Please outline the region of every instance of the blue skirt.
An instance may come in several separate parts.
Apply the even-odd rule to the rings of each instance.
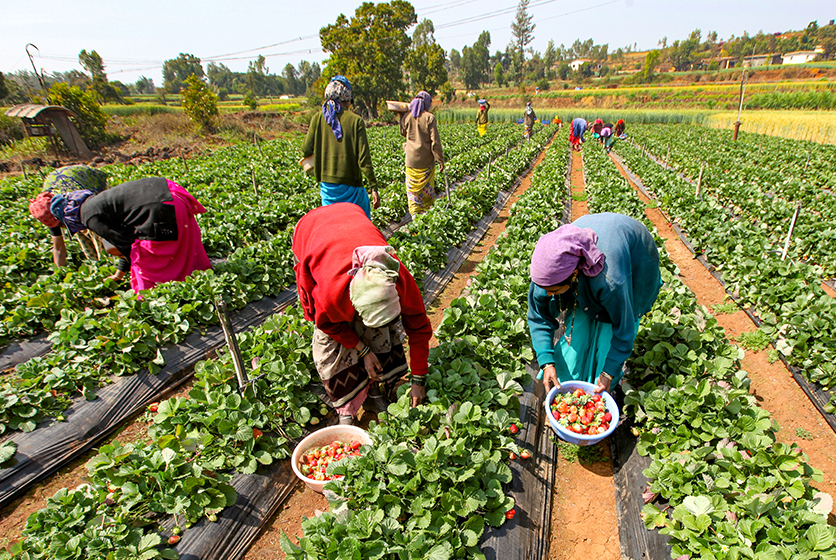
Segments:
[[[368,194],[365,188],[341,184],[321,182],[320,186],[322,205],[325,206],[340,202],[348,202],[356,204],[363,209],[369,219],[371,219],[371,206]]]

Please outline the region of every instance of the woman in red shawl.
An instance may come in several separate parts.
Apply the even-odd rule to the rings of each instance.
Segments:
[[[328,396],[340,416],[340,424],[350,424],[368,396],[372,397],[372,406],[381,412],[387,403],[385,395],[393,390],[397,380],[408,371],[402,341],[405,333],[409,338],[411,375],[410,401],[414,407],[426,397],[425,380],[428,369],[429,340],[432,335],[432,328],[418,287],[413,277],[397,258],[381,232],[372,224],[359,206],[349,203],[336,203],[314,209],[300,219],[293,233],[292,247],[299,300],[306,319],[315,323],[313,339],[313,359]],[[383,384],[382,396],[377,383]]]
[[[623,119],[619,119],[616,124],[615,126],[614,133],[616,137],[620,137],[624,134],[626,125],[625,124]]]

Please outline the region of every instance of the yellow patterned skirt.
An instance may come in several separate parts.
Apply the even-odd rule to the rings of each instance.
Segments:
[[[435,166],[428,168],[416,168],[406,167],[406,187],[409,212],[413,217],[428,210],[433,204],[435,197]]]
[[[486,134],[487,128],[487,123],[483,123],[485,124],[478,124],[478,131],[480,136],[484,136]]]

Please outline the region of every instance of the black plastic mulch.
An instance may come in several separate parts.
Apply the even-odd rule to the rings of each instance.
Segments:
[[[36,483],[52,475],[75,458],[104,441],[126,421],[144,409],[147,404],[160,399],[161,394],[172,391],[189,377],[195,363],[210,356],[210,352],[226,345],[221,326],[207,328],[205,333],[193,332],[179,345],[162,350],[167,363],[156,376],[145,370],[135,375],[116,378],[113,383],[98,390],[96,399],[91,401],[78,398],[65,413],[67,422],[46,421],[52,423],[29,433],[15,433],[8,438],[18,444],[17,454],[0,473],[0,507],[5,506]],[[291,288],[276,298],[265,298],[248,306],[233,316],[233,323],[238,332],[260,324],[269,316],[284,309],[296,296],[295,288]]]

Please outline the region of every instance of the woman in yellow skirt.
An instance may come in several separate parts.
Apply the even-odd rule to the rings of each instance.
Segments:
[[[488,113],[490,106],[486,99],[479,99],[478,101],[480,105],[477,115],[477,128],[480,136],[484,136],[487,130],[488,118]]]
[[[410,103],[409,110],[400,117],[400,132],[407,139],[404,145],[405,157],[407,201],[410,214],[414,216],[426,211],[432,206],[435,196],[435,162],[439,164],[439,171],[444,170],[444,156],[435,116],[429,111],[432,101],[431,96],[425,91],[420,91]]]

